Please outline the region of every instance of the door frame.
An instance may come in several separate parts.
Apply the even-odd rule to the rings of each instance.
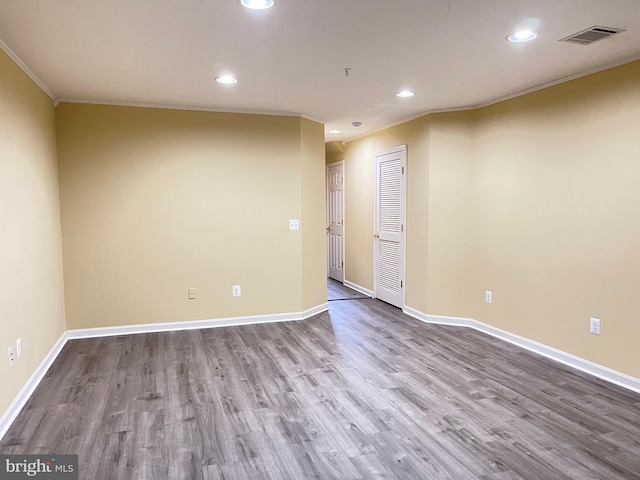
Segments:
[[[401,239],[402,258],[400,267],[401,271],[401,281],[403,282],[402,293],[402,304],[399,308],[403,309],[406,305],[406,239],[407,227],[406,223],[407,203],[407,176],[408,170],[407,166],[408,162],[407,145],[406,144],[375,152],[374,155],[374,193],[373,236],[376,234],[379,212],[378,200],[379,194],[379,176],[377,160],[379,156],[385,155],[401,151],[403,155],[401,163],[404,172],[401,177],[403,196],[402,201],[404,208],[401,214],[401,223],[403,227]],[[373,298],[378,298],[377,294],[379,266],[379,261],[377,253],[378,242],[376,238],[373,239]]]
[[[326,225],[328,226],[330,222],[329,203],[329,171],[330,167],[342,166],[342,215],[343,222],[342,225],[342,248],[341,257],[343,261],[342,271],[343,275],[343,285],[346,280],[346,268],[345,255],[346,249],[344,221],[345,217],[345,187],[346,189],[344,160],[339,161],[326,164],[325,175],[325,180],[326,186],[325,190],[326,202]],[[326,266],[327,278],[329,278],[330,266],[330,255],[328,237],[328,230],[327,233],[327,238],[325,243],[326,247]]]

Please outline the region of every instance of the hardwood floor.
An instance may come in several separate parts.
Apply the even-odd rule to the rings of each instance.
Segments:
[[[342,283],[332,279],[328,277],[327,281],[328,301],[345,300],[363,299],[372,298],[370,297],[350,288],[346,286]]]
[[[330,310],[307,321],[77,340],[68,343],[0,445],[0,453],[79,453],[81,479],[353,479],[386,478],[409,479],[640,479],[640,396],[562,366],[470,329],[423,324],[376,300],[330,302]]]

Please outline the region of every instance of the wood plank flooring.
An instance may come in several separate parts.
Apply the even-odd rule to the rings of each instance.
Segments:
[[[0,453],[78,453],[81,479],[168,479],[172,480],[255,479],[523,479],[640,479],[640,396],[562,366],[470,329],[422,324],[378,300],[332,301],[330,310],[307,321],[78,340],[70,340],[0,445]]]
[[[346,286],[342,283],[332,279],[328,277],[327,281],[328,301],[345,300],[366,299],[370,297],[350,288]]]

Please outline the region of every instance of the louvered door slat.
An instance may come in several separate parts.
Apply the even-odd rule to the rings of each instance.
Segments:
[[[397,158],[380,163],[379,174],[379,191],[380,195],[379,206],[380,221],[379,232],[400,232],[400,178],[401,160]]]
[[[395,293],[400,292],[400,251],[398,242],[392,242],[384,240],[379,240],[379,253],[380,261],[379,278],[380,286]]]

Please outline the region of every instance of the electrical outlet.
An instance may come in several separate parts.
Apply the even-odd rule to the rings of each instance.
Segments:
[[[489,304],[493,303],[492,302],[492,292],[487,290],[485,293],[485,302]]]
[[[240,285],[236,285],[232,287],[232,294],[234,297],[238,297],[241,296],[241,287]]]
[[[14,356],[13,351],[11,347],[9,347],[8,350],[8,356],[9,366],[11,367],[13,364],[14,360]]]
[[[292,230],[299,230],[300,228],[300,223],[299,219],[290,219],[289,222],[289,229]]]
[[[194,288],[189,288],[188,291],[188,299],[196,299],[196,289]]]
[[[21,338],[18,338],[16,342],[16,352],[17,358],[20,358],[22,354]]]
[[[590,333],[596,335],[600,335],[600,319],[594,318],[590,318]]]

